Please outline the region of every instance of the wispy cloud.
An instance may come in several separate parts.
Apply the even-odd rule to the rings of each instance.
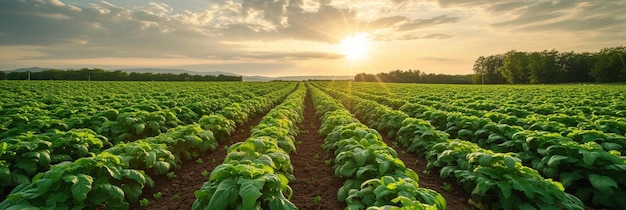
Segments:
[[[411,50],[426,46],[430,49],[420,49],[420,53],[450,55],[449,49],[459,50],[458,57],[451,59],[468,61],[491,48],[477,49],[468,46],[487,46],[498,40],[498,44],[517,43],[534,43],[547,49],[578,46],[589,47],[622,43],[626,37],[626,1],[610,0],[606,1],[538,0],[521,1],[513,0],[375,0],[369,1],[347,0],[240,0],[209,1],[197,0],[175,1],[151,1],[145,0],[127,1],[113,0],[107,1],[87,0],[76,3],[63,0],[0,0],[0,60],[6,65],[18,66],[28,62],[79,61],[92,62],[98,59],[133,58],[140,61],[178,59],[174,64],[183,66],[186,60],[190,66],[228,62],[231,68],[234,62],[262,64],[274,67],[303,67],[297,62],[306,62],[312,70],[322,67],[331,61],[339,64],[343,57],[333,49],[313,46],[325,46],[337,44],[346,36],[361,32],[369,33],[373,41],[380,45],[399,46],[398,54],[414,54]],[[387,58],[375,62],[412,65],[414,59],[401,56],[381,56]],[[276,47],[277,43],[294,41],[300,43],[287,47]],[[560,43],[550,42],[555,36],[569,37]],[[489,43],[476,44],[473,40],[488,40]],[[252,48],[250,42],[261,43]],[[471,62],[467,64],[467,71],[471,71]]]

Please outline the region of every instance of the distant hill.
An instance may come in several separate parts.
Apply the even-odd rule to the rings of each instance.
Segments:
[[[134,72],[141,73],[168,74],[166,73],[179,74],[186,73],[192,75],[216,75],[237,76],[241,76],[241,75],[234,73],[221,71],[201,72],[182,69],[173,69],[151,68],[136,68],[134,69],[108,69],[108,71],[117,71],[117,70],[128,73]],[[264,81],[273,81],[277,80],[290,81],[317,80],[350,80],[354,79],[354,76],[290,76],[278,77],[256,76],[243,76],[243,81]],[[31,67],[29,68],[20,68],[12,70],[3,70],[6,72],[40,72],[46,70],[53,69],[51,68]]]
[[[52,69],[50,68],[45,68],[35,67],[31,67],[29,68],[20,68],[12,70],[4,70],[2,71],[11,72],[29,72],[27,71],[34,72],[40,72],[42,71]]]

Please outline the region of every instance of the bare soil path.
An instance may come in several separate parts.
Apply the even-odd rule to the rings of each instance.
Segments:
[[[334,170],[332,165],[327,165],[325,161],[334,159],[333,153],[325,153],[321,146],[325,139],[318,134],[320,127],[320,119],[316,117],[314,107],[309,93],[305,100],[304,119],[301,128],[300,133],[296,138],[296,153],[290,154],[291,160],[294,167],[294,173],[296,180],[288,184],[293,188],[294,194],[291,200],[298,208],[303,210],[318,209],[327,209],[338,210],[346,208],[346,204],[337,200],[337,192],[346,180],[334,176]]]

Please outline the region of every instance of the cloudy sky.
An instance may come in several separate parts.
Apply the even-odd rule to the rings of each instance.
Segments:
[[[361,72],[374,73],[400,69],[417,69],[430,73],[471,74],[473,62],[478,56],[502,53],[515,49],[521,51],[538,51],[555,49],[561,51],[597,51],[603,48],[626,45],[626,1],[622,0],[417,0],[410,1],[396,0],[357,1],[353,0],[242,0],[223,1],[215,0],[107,0],[0,0],[0,69],[5,70],[33,66],[57,68],[180,68],[198,71],[226,71],[247,75],[281,76],[304,75],[353,75]]]

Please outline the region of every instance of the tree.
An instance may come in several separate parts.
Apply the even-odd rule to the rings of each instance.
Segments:
[[[590,74],[591,69],[594,64],[594,58],[591,53],[584,52],[586,53],[563,52],[559,54],[558,59],[558,63],[559,67],[557,71],[559,75],[560,80],[558,81],[559,83],[578,82],[593,82],[594,80]]]
[[[607,82],[626,82],[626,47],[622,47],[606,48],[595,54],[596,61],[591,71],[591,75],[595,78],[596,82],[606,83]]]
[[[498,69],[503,65],[503,55],[499,54],[498,55],[486,56],[488,57],[481,56],[475,61],[473,69],[475,74],[472,79],[474,84],[502,84],[506,83],[506,80]]]
[[[528,84],[529,82],[528,58],[527,53],[523,52],[509,51],[504,55],[503,64],[498,70],[500,71],[502,75],[507,81],[507,83],[514,84]]]
[[[530,75],[529,79],[529,83],[536,84],[550,84],[557,83],[559,75],[557,71],[559,68],[557,64],[558,51],[554,50],[550,51],[534,52],[527,55],[528,62],[528,68]]]

